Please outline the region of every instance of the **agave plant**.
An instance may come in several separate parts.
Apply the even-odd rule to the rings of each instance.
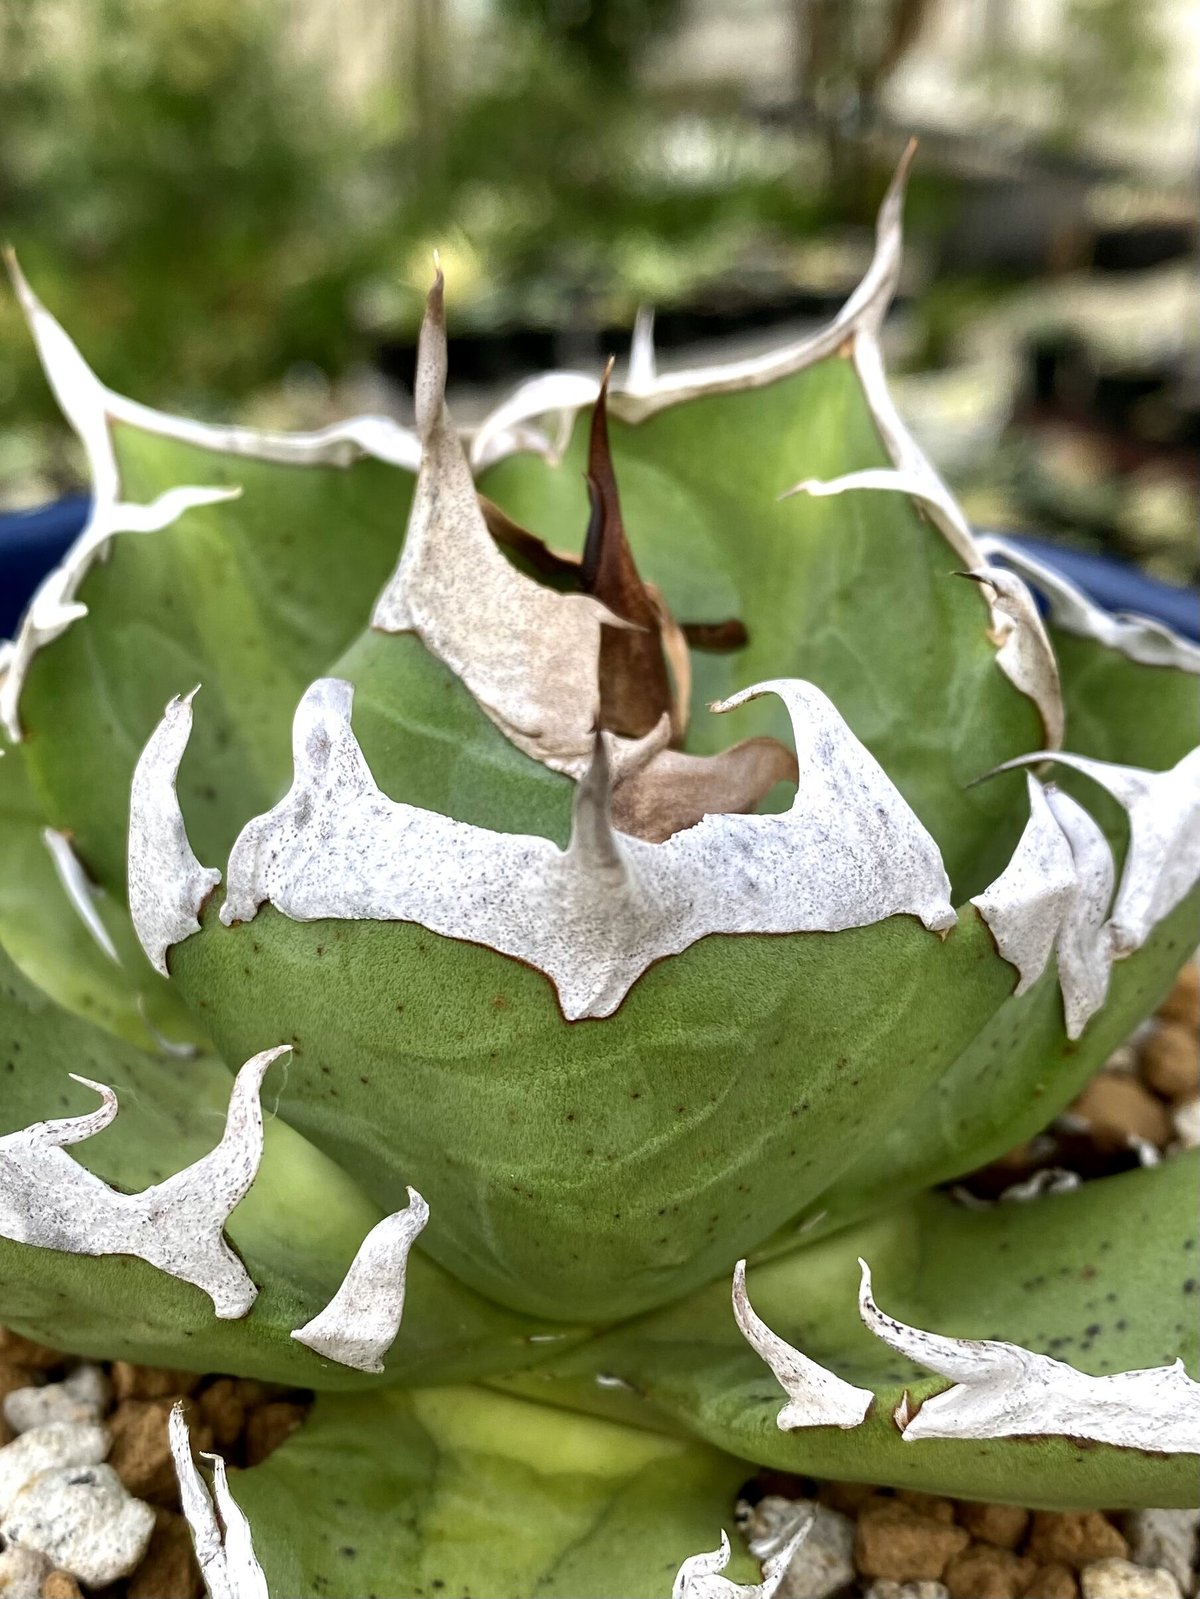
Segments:
[[[1046,1125],[1160,1000],[1200,937],[1200,751],[1193,749],[1200,652],[1151,623],[1111,617],[1014,550],[975,536],[890,400],[878,337],[900,266],[903,166],[884,199],[870,271],[828,328],[763,358],[660,376],[643,326],[623,376],[553,373],[527,383],[470,434],[449,420],[441,276],[431,290],[417,358],[415,434],[376,416],[305,434],[265,434],[171,417],[109,391],[12,267],[47,377],[91,461],[88,527],[35,597],[6,661],[4,795],[0,1320],[78,1354],[273,1379],[316,1391],[308,1423],[265,1463],[206,1493],[177,1418],[173,1439],[210,1584],[292,1594],[718,1594],[754,1567],[717,1546],[749,1464],[1045,1507],[1180,1505],[1193,1497],[1200,1440],[1194,1241],[1197,1153],[1024,1203],[965,1209],[945,1187]]]

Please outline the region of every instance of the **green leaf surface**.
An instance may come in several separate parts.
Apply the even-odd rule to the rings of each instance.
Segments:
[[[382,1383],[465,1380],[538,1358],[579,1336],[558,1326],[547,1343],[545,1327],[500,1311],[463,1288],[417,1250],[409,1257],[409,1304],[384,1377],[373,1378],[323,1359],[289,1337],[333,1296],[363,1237],[382,1215],[350,1178],[272,1112],[291,1069],[286,1059],[272,1068],[264,1084],[265,1138],[260,1173],[226,1229],[261,1291],[249,1315],[238,1322],[216,1320],[208,1296],[130,1256],[83,1257],[0,1240],[0,1322],[51,1345],[81,1354],[259,1377],[314,1387],[377,1386]],[[38,1120],[93,1110],[96,1095],[67,1077],[72,1070],[115,1088],[120,1111],[109,1129],[71,1148],[76,1159],[111,1183],[130,1191],[160,1181],[209,1151],[221,1136],[233,1076],[212,1056],[186,1060],[148,1054],[60,1009],[38,992],[0,952],[0,1132],[14,1131]]]
[[[405,1394],[321,1397],[303,1428],[261,1466],[233,1477],[232,1491],[251,1522],[255,1548],[272,1593],[340,1599],[377,1595],[408,1599],[469,1595],[476,1599],[606,1599],[662,1599],[684,1558],[717,1547],[722,1528],[732,1529],[734,1501],[746,1467],[708,1447],[630,1429],[614,1422],[564,1413],[477,1388],[444,1388]],[[757,1568],[740,1552],[727,1570],[735,1580],[757,1580]]]
[[[102,950],[65,893],[42,835],[44,821],[24,765],[25,745],[8,749],[0,760],[0,945],[23,973],[56,1002],[97,1025],[147,1049],[160,1047],[147,1022],[163,1037],[182,1045],[203,1043],[203,1033],[170,984],[148,966],[135,939],[123,906],[99,889],[94,898],[97,913],[119,956],[119,965]]]
[[[1041,745],[1041,725],[1034,708],[997,669],[985,605],[973,585],[953,580],[961,561],[905,495],[858,491],[825,499],[777,496],[803,478],[827,478],[888,462],[850,361],[833,358],[766,387],[679,403],[634,426],[612,420],[610,434],[626,527],[642,575],[661,588],[674,614],[685,622],[740,617],[749,630],[749,646],[731,656],[696,655],[690,747],[706,752],[755,733],[789,734],[777,707],[759,701],[732,725],[706,714],[704,704],[757,681],[790,675],[811,680],[827,693],[939,842],[959,899],[978,891],[1000,869],[1021,829],[1022,793],[1008,778],[969,789],[966,784],[1002,760]],[[564,461],[556,469],[534,454],[509,457],[482,475],[481,490],[555,547],[572,546],[588,523],[582,475],[587,428],[581,418]]]
[[[659,1415],[744,1459],[796,1472],[1049,1508],[1190,1505],[1195,1501],[1196,1457],[1159,1455],[1054,1437],[904,1442],[891,1417],[906,1390],[912,1407],[950,1384],[906,1362],[866,1331],[857,1317],[858,1256],[872,1267],[875,1297],[885,1312],[935,1333],[1011,1341],[1097,1374],[1167,1364],[1181,1356],[1194,1377],[1200,1370],[1195,1218],[1200,1186],[1200,1152],[1084,1186],[1070,1193],[975,1212],[934,1194],[749,1270],[748,1289],[754,1308],[773,1330],[804,1353],[878,1396],[861,1427],[778,1431],[776,1417],[785,1397],[768,1368],[745,1343],[732,1317],[728,1278],[665,1311],[629,1324],[508,1385],[530,1397],[650,1424]]]
[[[948,1070],[810,1208],[798,1225],[828,1229],[893,1202],[898,1197],[980,1168],[1047,1126],[1168,993],[1179,969],[1200,942],[1200,890],[1196,890],[1165,920],[1141,950],[1114,965],[1108,999],[1077,1041],[1068,1041],[1064,1030],[1061,994],[1053,961],[1033,989],[1021,996],[1008,998]]]
[[[179,792],[195,849],[202,860],[221,865],[243,821],[273,804],[288,780],[291,714],[301,693],[348,645],[364,625],[401,544],[412,487],[412,475],[369,459],[347,468],[290,466],[217,453],[119,423],[114,429],[125,498],[146,501],[174,485],[241,486],[241,499],[190,510],[161,533],[116,535],[107,560],[94,564],[78,591],[90,614],[36,654],[20,702],[32,774],[52,824],[74,834],[82,856],[100,882],[123,896],[129,787],[133,766],[170,697],[202,684],[204,708],[180,774]]]
[[[1014,986],[1014,975],[973,916],[943,941],[907,917],[832,935],[711,937],[648,971],[612,1018],[565,1023],[548,978],[515,960],[399,922],[292,922],[266,906],[251,923],[226,929],[210,903],[201,932],[172,950],[172,975],[230,1061],[287,1037],[297,1050],[279,1103],[288,1121],[357,1178],[382,1210],[399,1208],[411,1183],[432,1207],[421,1245],[456,1276],[490,1298],[533,1315],[606,1322],[664,1302],[714,1276],[803,1208],[943,1072]]]

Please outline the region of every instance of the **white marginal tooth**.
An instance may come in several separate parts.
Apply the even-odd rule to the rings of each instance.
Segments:
[[[726,703],[727,710],[759,694],[778,693],[792,717],[800,773],[791,810],[777,815],[713,814],[658,844],[613,833],[607,819],[606,747],[597,750],[589,779],[579,786],[573,839],[565,853],[545,838],[496,833],[391,800],[375,786],[349,723],[350,685],[325,678],[308,689],[297,710],[294,735],[295,777],[289,792],[271,811],[248,822],[231,851],[222,921],[248,921],[265,901],[299,922],[324,918],[412,921],[450,938],[483,944],[543,971],[556,986],[566,1019],[612,1014],[642,971],[711,933],[834,931],[910,914],[937,932],[955,925],[939,849],[885,774],[817,688],[794,680],[761,684]]]
[[[263,1139],[260,1087],[268,1066],[291,1046],[282,1046],[262,1052],[244,1063],[232,1086],[224,1136],[214,1150],[173,1176],[136,1194],[116,1191],[66,1153],[66,1147],[102,1131],[117,1114],[117,1098],[111,1089],[82,1077],[74,1079],[102,1095],[101,1108],[86,1115],[42,1122],[0,1138],[0,1235],[23,1244],[87,1256],[132,1255],[207,1293],[218,1317],[235,1318],[247,1314],[258,1292],[240,1260],[224,1241],[223,1230],[229,1215],[248,1191],[258,1171]]]
[[[210,1599],[270,1599],[265,1576],[255,1555],[249,1522],[230,1491],[224,1461],[214,1454],[204,1454],[213,1474],[212,1494],[196,1466],[182,1403],[175,1404],[169,1416],[168,1433],[183,1514],[189,1526],[198,1563]]]

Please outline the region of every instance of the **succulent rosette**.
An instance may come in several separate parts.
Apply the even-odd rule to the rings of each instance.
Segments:
[[[76,1353],[267,1378],[316,1390],[309,1422],[263,1465],[214,1486],[219,1522],[177,1422],[176,1449],[213,1592],[638,1595],[721,1592],[717,1543],[749,1464],[1044,1506],[1183,1505],[1194,1495],[1199,1444],[1195,1152],[1024,1203],[965,1208],[945,1187],[1046,1125],[1160,1000],[1200,939],[1199,651],[1151,622],[1109,616],[1014,547],[976,536],[892,404],[878,341],[900,268],[904,166],[884,198],[870,270],[828,328],[756,359],[659,376],[645,325],[623,370],[538,376],[467,434],[448,416],[442,279],[431,290],[417,358],[415,433],[379,416],[279,435],[183,420],[112,393],[13,268],[47,376],[91,463],[89,525],[31,602],[3,677],[3,1135],[0,1139],[0,1319]]]

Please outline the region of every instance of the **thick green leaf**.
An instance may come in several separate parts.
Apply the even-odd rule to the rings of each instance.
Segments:
[[[258,1179],[231,1217],[227,1232],[261,1291],[248,1318],[219,1322],[205,1294],[129,1256],[81,1257],[0,1240],[0,1321],[54,1346],[101,1358],[119,1357],[186,1368],[249,1375],[317,1387],[376,1386],[381,1383],[464,1380],[539,1358],[563,1343],[541,1341],[544,1328],[499,1311],[462,1287],[416,1250],[409,1259],[409,1304],[384,1378],[372,1378],[326,1361],[289,1337],[330,1299],[367,1231],[382,1215],[344,1173],[271,1112],[290,1069],[286,1061],[272,1068],[264,1086],[265,1146]],[[69,1015],[37,992],[0,952],[0,1132],[13,1131],[40,1119],[92,1110],[96,1095],[67,1078],[72,1070],[116,1089],[121,1111],[109,1129],[71,1148],[74,1157],[110,1182],[132,1191],[164,1179],[211,1149],[221,1136],[232,1078],[227,1068],[212,1056],[185,1060],[150,1055]],[[572,1337],[560,1326],[555,1339]]]
[[[36,655],[20,706],[33,774],[53,825],[71,831],[89,868],[106,886],[123,894],[129,786],[133,766],[170,697],[202,684],[204,704],[180,778],[180,792],[195,848],[202,859],[222,865],[237,831],[249,816],[273,803],[289,778],[290,716],[301,693],[359,634],[402,542],[412,482],[410,474],[368,459],[347,468],[290,466],[216,453],[121,424],[114,428],[125,498],[143,501],[176,484],[241,485],[242,498],[192,510],[160,533],[114,537],[108,560],[94,565],[78,592],[90,613]]]
[[[884,1311],[932,1332],[1013,1341],[1098,1375],[1184,1359],[1193,1376],[1200,1371],[1195,1215],[1200,1183],[1200,1153],[1160,1165],[1088,1184],[1071,1193],[974,1212],[934,1194],[749,1271],[748,1288],[756,1312],[787,1341],[853,1383],[872,1388],[878,1399],[864,1424],[851,1430],[823,1427],[781,1433],[775,1419],[785,1396],[770,1372],[744,1341],[732,1317],[728,1279],[663,1312],[636,1321],[510,1384],[526,1396],[650,1423],[662,1416],[751,1461],[800,1472],[1043,1507],[1188,1505],[1195,1501],[1196,1457],[1159,1455],[1050,1437],[970,1441],[903,1441],[891,1415],[906,1390],[913,1406],[949,1384],[908,1364],[864,1330],[857,1314],[858,1256],[872,1266],[875,1296]]]
[[[1200,893],[1198,889],[1157,929],[1144,948],[1114,966],[1108,999],[1077,1041],[1071,1043],[1064,1033],[1062,1003],[1053,963],[1032,990],[1003,1004],[948,1070],[810,1208],[799,1224],[828,1230],[894,1201],[897,1197],[978,1169],[1045,1127],[1080,1092],[1088,1080],[1164,998],[1182,964],[1200,942]]]
[[[975,588],[950,576],[962,563],[906,496],[860,491],[825,499],[776,497],[802,478],[826,478],[887,462],[852,364],[834,357],[767,387],[680,403],[633,427],[613,419],[610,432],[626,527],[642,574],[662,589],[675,616],[686,621],[740,617],[749,630],[749,646],[732,656],[695,656],[694,718],[688,746],[705,751],[762,731],[788,738],[778,708],[761,701],[739,715],[736,727],[704,713],[705,703],[759,680],[798,675],[822,687],[940,843],[959,898],[977,892],[1000,869],[1021,829],[1021,786],[1005,779],[968,790],[967,783],[1007,757],[1040,746],[1043,737],[1035,709],[1001,675],[987,634],[988,612]],[[581,476],[587,428],[581,420],[561,467],[532,455],[510,457],[484,474],[480,489],[554,546],[572,545],[587,525],[587,504]]]
[[[1052,628],[1052,639],[1060,667],[1066,713],[1065,747],[1075,754],[1160,771],[1174,765],[1200,741],[1200,677],[1175,668],[1141,665],[1097,641]],[[1056,781],[1066,778],[1065,769],[1056,769]],[[1086,791],[1089,801],[1096,790],[1090,784]]]
[[[272,1593],[354,1599],[370,1594],[419,1599],[468,1594],[480,1599],[662,1598],[685,1557],[717,1547],[722,1528],[729,1528],[745,1466],[709,1448],[555,1410],[480,1389],[456,1388],[374,1396],[322,1396],[305,1426],[263,1465],[233,1477],[232,1490],[251,1522],[255,1546]],[[739,1553],[727,1569],[734,1579],[753,1580],[757,1570]]]
[[[712,1277],[799,1211],[938,1077],[1011,990],[1015,976],[973,916],[943,941],[907,917],[834,935],[711,937],[650,969],[611,1018],[566,1024],[546,977],[493,951],[440,937],[410,923],[291,922],[267,906],[248,924],[225,929],[210,904],[203,931],[172,950],[172,974],[230,1060],[243,1058],[283,1036],[297,1048],[280,1101],[288,1121],[357,1177],[382,1209],[397,1209],[410,1182],[432,1207],[422,1246],[461,1280],[498,1301],[535,1315],[604,1321],[660,1304]]]
[[[173,989],[148,966],[135,940],[124,907],[100,890],[94,900],[97,913],[121,961],[118,965],[100,947],[67,897],[42,836],[44,821],[23,765],[26,746],[19,746],[0,757],[0,944],[23,973],[60,1005],[145,1048],[159,1047],[146,1021],[171,1041],[184,1044],[203,1042],[202,1032]]]

